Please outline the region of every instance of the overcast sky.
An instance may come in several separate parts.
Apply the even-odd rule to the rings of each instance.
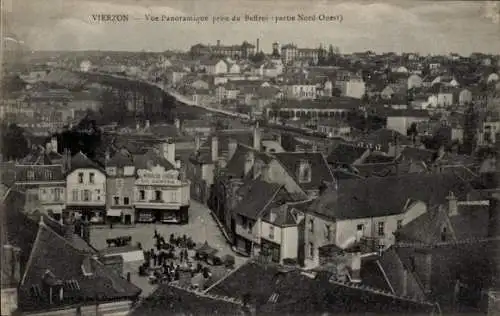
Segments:
[[[499,14],[500,2],[461,1],[379,1],[295,0],[155,0],[94,1],[78,0],[12,0],[4,9],[8,10],[8,29],[34,50],[142,50],[161,51],[169,49],[187,49],[194,43],[214,43],[219,39],[224,44],[240,44],[244,39],[253,43],[260,37],[261,48],[266,52],[271,52],[271,43],[278,40],[281,44],[292,42],[304,47],[318,47],[319,43],[337,45],[343,53],[370,50],[381,52],[459,53],[467,56],[472,52],[500,53],[500,31]],[[188,23],[146,22],[143,16],[148,13],[171,15],[196,15],[201,16],[257,14],[270,16],[283,15],[312,14],[343,15],[343,22],[275,23],[248,23],[214,24],[210,21],[202,24]],[[92,23],[90,16],[99,13],[118,13],[129,14],[130,20],[126,23]]]

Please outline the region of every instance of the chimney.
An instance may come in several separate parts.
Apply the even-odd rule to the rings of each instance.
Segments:
[[[173,141],[169,140],[162,144],[162,154],[165,159],[175,166],[176,165],[175,150],[175,144]]]
[[[354,283],[360,283],[361,281],[361,273],[360,275],[361,269],[361,252],[358,250],[352,254],[351,263],[351,282]]]
[[[216,162],[218,159],[218,148],[219,146],[218,141],[218,137],[216,136],[212,136],[211,145],[211,157],[213,162]]]
[[[275,211],[276,210],[271,210],[270,215],[270,222],[273,223],[276,221],[277,215]]]
[[[136,123],[136,130],[139,131],[140,129],[140,124],[138,123]]]
[[[180,130],[181,126],[180,120],[176,118],[174,121],[174,125],[177,130]]]
[[[67,239],[72,239],[74,234],[75,234],[75,220],[73,215],[72,215],[65,221],[64,226],[64,237]]]
[[[220,47],[221,41],[219,40],[217,40],[217,47]]]
[[[151,121],[147,120],[145,122],[145,129],[148,129],[150,126],[150,122]]]
[[[249,171],[250,171],[254,164],[255,158],[254,152],[253,151],[249,151],[247,154],[244,166],[244,174],[247,175]]]
[[[281,134],[276,134],[276,142],[281,145],[282,145],[282,138]]]
[[[52,151],[56,153],[58,152],[58,142],[57,137],[52,137],[51,139],[51,143]]]
[[[238,144],[237,143],[236,139],[231,138],[229,139],[228,148],[228,156],[227,160],[229,161],[234,155],[237,149]]]
[[[259,124],[257,121],[256,124],[254,128],[253,139],[254,149],[260,151],[261,149],[261,133],[260,129]]]
[[[199,151],[201,146],[201,139],[199,134],[198,134],[196,135],[195,136],[195,151]]]
[[[449,213],[448,213],[450,217],[458,215],[458,204],[457,199],[453,192],[451,191],[450,190],[448,197],[447,195]]]

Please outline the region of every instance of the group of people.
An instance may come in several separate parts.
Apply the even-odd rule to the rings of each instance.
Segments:
[[[171,281],[179,280],[181,271],[190,271],[192,275],[197,269],[199,272],[202,268],[199,263],[196,269],[193,266],[189,257],[188,249],[193,249],[196,244],[189,238],[185,235],[177,238],[171,233],[169,240],[170,243],[167,243],[164,237],[159,234],[155,229],[153,238],[155,239],[155,248],[144,251],[145,262],[139,267],[139,274],[144,276],[148,275],[152,267],[154,270],[152,277],[152,281],[160,281],[173,282]],[[180,247],[177,257],[175,252],[176,247]],[[180,264],[175,264],[174,261],[178,259]]]

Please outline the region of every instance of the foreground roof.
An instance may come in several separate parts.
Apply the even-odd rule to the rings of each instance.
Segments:
[[[171,285],[163,284],[150,296],[143,301],[130,315],[133,316],[152,316],[175,315],[237,315],[241,313],[242,306],[239,301],[229,298],[210,295],[206,295]]]

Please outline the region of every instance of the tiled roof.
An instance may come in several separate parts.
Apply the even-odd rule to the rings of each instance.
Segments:
[[[240,201],[235,209],[236,213],[252,219],[257,219],[275,198],[278,193],[282,190],[282,186],[278,184],[265,182],[260,180],[251,180],[246,183],[238,190],[238,194],[242,194],[242,200]]]
[[[62,165],[16,165],[16,182],[29,182],[52,181],[64,181],[65,179]]]
[[[282,153],[276,153],[272,155],[276,158],[289,174],[304,191],[313,190],[318,190],[321,185],[325,182],[330,183],[335,182],[335,179],[324,157],[321,153],[314,152],[294,153],[284,152]],[[307,161],[311,167],[311,181],[306,183],[300,183],[298,178],[299,176],[297,171],[300,165],[301,161]]]
[[[365,153],[367,149],[365,148],[352,145],[351,144],[341,143],[336,146],[330,153],[327,158],[328,163],[334,164],[339,163],[347,164],[351,164],[358,159]]]
[[[20,286],[20,310],[43,310],[55,306],[61,307],[87,301],[104,301],[126,299],[134,299],[140,294],[141,290],[107,268],[100,262],[87,254],[75,248],[71,244],[42,221],[39,225],[38,233],[34,243],[30,258]],[[64,301],[50,305],[44,286],[48,281],[53,282],[61,282],[66,288]],[[32,294],[32,287],[38,287],[41,293],[41,297]],[[91,271],[92,275],[85,276],[82,266]]]
[[[339,183],[337,190],[328,190],[312,204],[309,210],[331,218],[340,220],[344,219],[367,218],[393,215],[402,213],[408,200],[421,201],[428,205],[435,205],[444,203],[450,191],[454,192],[456,196],[464,197],[470,186],[453,174],[405,174],[407,175],[378,178],[374,177],[365,179],[345,180]]]
[[[227,300],[186,290],[181,288],[163,284],[150,296],[143,301],[130,315],[133,316],[152,316],[175,315],[240,315],[242,308],[241,304]]]

